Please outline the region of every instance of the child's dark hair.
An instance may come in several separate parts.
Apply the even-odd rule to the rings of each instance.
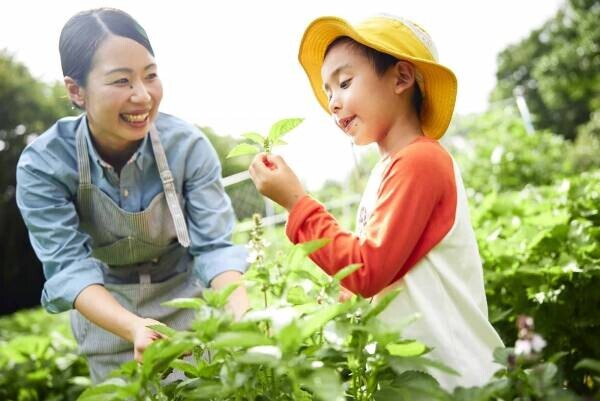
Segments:
[[[154,53],[146,33],[142,27],[128,14],[120,10],[111,8],[100,8],[80,12],[68,20],[62,30],[59,41],[59,49],[63,74],[72,78],[81,86],[86,87],[88,73],[92,67],[92,60],[97,50],[105,39],[111,35],[119,36],[131,39],[143,46],[154,56]]]
[[[336,46],[343,44],[361,52],[371,63],[377,75],[382,77],[387,70],[392,66],[396,64],[399,60],[393,56],[386,53],[382,53],[372,48],[362,44],[347,36],[340,36],[330,43],[325,52],[324,57]],[[420,115],[423,97],[420,89],[418,85],[414,85],[414,88],[412,100],[413,105],[418,115]]]

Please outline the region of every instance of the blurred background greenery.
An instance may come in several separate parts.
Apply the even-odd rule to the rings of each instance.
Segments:
[[[600,360],[600,294],[600,165],[600,4],[597,0],[569,0],[553,17],[523,40],[506,48],[498,55],[497,86],[491,94],[488,110],[482,113],[455,117],[443,142],[459,163],[469,196],[472,218],[484,263],[490,318],[508,345],[515,340],[514,322],[517,315],[525,313],[534,317],[539,331],[548,340],[547,358],[558,352],[565,352],[561,367],[569,386],[583,393],[589,390],[588,376],[572,368],[584,357]],[[40,82],[31,75],[26,67],[5,51],[0,53],[0,315],[38,306],[43,281],[42,270],[29,244],[28,236],[15,202],[15,166],[22,149],[59,118],[73,113],[61,84]],[[56,355],[71,355],[73,347],[63,316],[49,321],[49,326],[40,326],[46,315],[38,309],[0,318],[0,348],[14,339],[15,334],[47,337],[51,326],[59,327],[63,340],[35,343],[54,352],[43,367],[57,378]],[[328,182],[314,195],[328,205],[347,198],[353,200],[331,210],[348,229],[352,229],[356,195],[361,192],[376,154],[365,154],[343,182]],[[265,204],[248,179],[227,187],[239,220],[243,222],[256,212],[265,214]],[[225,155],[239,140],[219,135],[208,127],[200,127],[213,143],[221,159],[224,178],[245,171],[249,162],[248,158],[225,159]],[[57,386],[78,385],[72,378],[85,374],[85,366],[73,358],[68,365],[74,370]],[[281,250],[289,246],[280,226],[267,231],[273,247]],[[247,234],[241,229],[234,238],[239,242],[247,241]],[[37,373],[46,359],[40,357],[31,369]],[[0,369],[3,364],[7,356],[0,351]]]

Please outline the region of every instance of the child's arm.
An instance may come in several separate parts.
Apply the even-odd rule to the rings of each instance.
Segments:
[[[454,185],[452,162],[446,154],[436,155],[436,150],[426,146],[392,160],[384,175],[374,210],[365,228],[365,236],[361,238],[341,228],[333,216],[328,213],[322,205],[307,195],[302,195],[293,202],[286,230],[288,236],[292,242],[297,243],[322,238],[331,238],[331,243],[310,256],[330,276],[351,263],[362,263],[363,267],[342,281],[344,286],[354,292],[366,297],[374,295],[401,277],[432,248],[443,238],[453,225],[456,202],[456,193]],[[282,175],[281,180],[272,179],[280,168],[278,159],[270,159],[275,165],[270,168],[255,167],[262,175],[262,188],[269,188],[270,192],[286,197],[288,173]]]

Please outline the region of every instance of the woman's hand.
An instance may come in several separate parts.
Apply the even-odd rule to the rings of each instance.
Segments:
[[[254,159],[249,168],[250,175],[255,185],[259,192],[290,211],[294,205],[300,198],[306,194],[299,180],[295,174],[286,163],[282,157],[263,153],[259,153]]]
[[[133,333],[134,357],[135,360],[141,363],[143,358],[143,352],[151,343],[158,339],[163,338],[163,335],[147,327],[153,325],[164,325],[160,322],[149,318],[140,318],[138,322],[134,325]]]

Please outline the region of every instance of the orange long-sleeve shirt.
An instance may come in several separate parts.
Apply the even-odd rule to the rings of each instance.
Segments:
[[[293,244],[321,238],[330,238],[332,242],[311,255],[312,260],[331,276],[352,263],[362,263],[362,267],[341,282],[346,288],[365,297],[373,296],[392,283],[400,279],[437,244],[442,240],[452,227],[455,219],[457,196],[452,158],[437,141],[424,137],[420,137],[396,154],[381,161],[373,173],[382,176],[371,177],[378,186],[376,198],[370,216],[364,216],[358,228],[359,234],[355,234],[340,227],[333,216],[326,211],[325,207],[309,196],[302,197],[291,210],[285,232]]]

